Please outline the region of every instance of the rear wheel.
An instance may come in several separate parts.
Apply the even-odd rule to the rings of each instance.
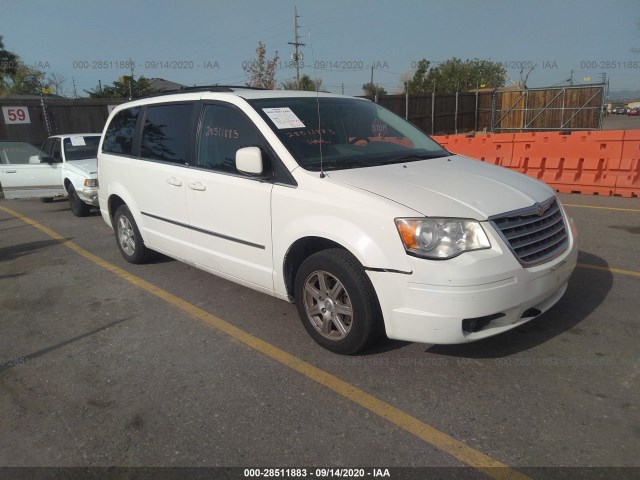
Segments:
[[[72,212],[75,216],[82,217],[89,215],[90,211],[90,206],[80,199],[73,185],[71,183],[68,188],[68,194],[70,206]]]
[[[355,257],[345,250],[339,249],[330,249],[313,254],[303,262],[296,276],[295,287],[295,296],[299,315],[307,331],[316,342],[325,348],[334,352],[344,354],[353,354],[370,346],[383,333],[383,323],[379,305],[373,286],[362,266]]]
[[[144,263],[152,253],[145,245],[136,223],[129,209],[126,205],[121,205],[116,211],[114,218],[114,227],[117,245],[123,257],[129,262],[135,264]]]

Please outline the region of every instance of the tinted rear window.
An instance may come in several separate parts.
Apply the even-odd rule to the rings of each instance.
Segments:
[[[190,120],[193,107],[192,104],[167,104],[147,107],[142,135],[140,153],[141,157],[148,159],[165,161],[184,164],[188,162],[187,153],[187,148],[189,140]]]
[[[114,116],[105,134],[105,138],[103,144],[103,152],[131,155],[132,151],[133,140],[135,127],[140,110],[139,106],[121,111]]]

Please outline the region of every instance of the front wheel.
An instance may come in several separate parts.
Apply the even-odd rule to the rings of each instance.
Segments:
[[[354,354],[370,346],[383,332],[382,316],[376,294],[372,284],[358,260],[346,250],[338,249],[328,249],[311,255],[302,264],[296,276],[295,285],[295,295],[298,312],[306,330],[316,342],[328,350],[342,354]]]
[[[90,206],[80,199],[73,185],[70,184],[68,188],[68,194],[70,206],[72,212],[75,216],[80,217],[84,217],[90,214]]]
[[[136,223],[129,209],[126,205],[121,205],[116,211],[114,218],[114,226],[117,245],[123,257],[129,262],[135,264],[145,263],[150,254],[150,250],[144,244],[143,240]]]

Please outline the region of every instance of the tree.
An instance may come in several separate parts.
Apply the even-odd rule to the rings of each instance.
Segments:
[[[469,91],[482,86],[496,88],[505,84],[506,78],[506,70],[501,64],[487,60],[476,59],[463,61],[458,58],[454,57],[433,67],[429,61],[425,59],[420,60],[412,78],[408,83],[410,93],[429,93],[434,92],[452,93],[458,91]]]
[[[279,59],[278,52],[276,51],[272,60],[266,60],[266,47],[260,40],[256,50],[257,58],[243,67],[243,69],[249,77],[249,79],[246,83],[247,86],[260,88],[275,89],[276,84],[275,75],[276,67]]]
[[[24,95],[28,94],[37,95],[41,93],[41,90],[44,85],[44,79],[45,75],[42,71],[32,68],[20,63],[17,68],[15,73],[11,78],[7,89],[7,93],[14,94],[20,94]]]
[[[287,80],[281,83],[281,87],[286,90],[314,91],[321,91],[322,79],[315,79],[310,78],[306,73],[300,77],[300,83],[295,79]]]
[[[43,87],[47,86],[45,82],[45,72],[28,66],[23,63],[18,55],[5,49],[2,36],[0,34],[0,95],[16,94],[20,94],[24,95],[28,94],[37,95],[41,94]]]
[[[376,96],[387,95],[387,91],[382,87],[377,85],[370,82],[369,83],[363,84],[362,88],[365,95],[366,96]]]
[[[64,96],[64,85],[67,79],[63,75],[55,73],[51,73],[47,78],[47,83],[52,90],[55,95]]]
[[[123,76],[118,80],[113,82],[111,86],[105,86],[101,88],[99,85],[90,90],[84,90],[92,98],[138,98],[158,93],[151,88],[149,80],[143,76],[139,77],[136,81],[132,76]]]
[[[16,74],[18,66],[20,62],[18,55],[5,49],[3,41],[3,36],[0,35],[0,94],[7,93],[8,88],[11,83],[11,78]]]
[[[434,90],[428,82],[428,76],[430,69],[430,63],[427,59],[423,59],[418,62],[417,67],[412,78],[408,82],[408,89],[410,93],[426,93]]]

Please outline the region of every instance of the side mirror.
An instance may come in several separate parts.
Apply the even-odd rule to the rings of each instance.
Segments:
[[[235,159],[236,169],[240,172],[252,175],[262,175],[264,168],[264,164],[261,151],[258,147],[247,147],[237,150]]]

